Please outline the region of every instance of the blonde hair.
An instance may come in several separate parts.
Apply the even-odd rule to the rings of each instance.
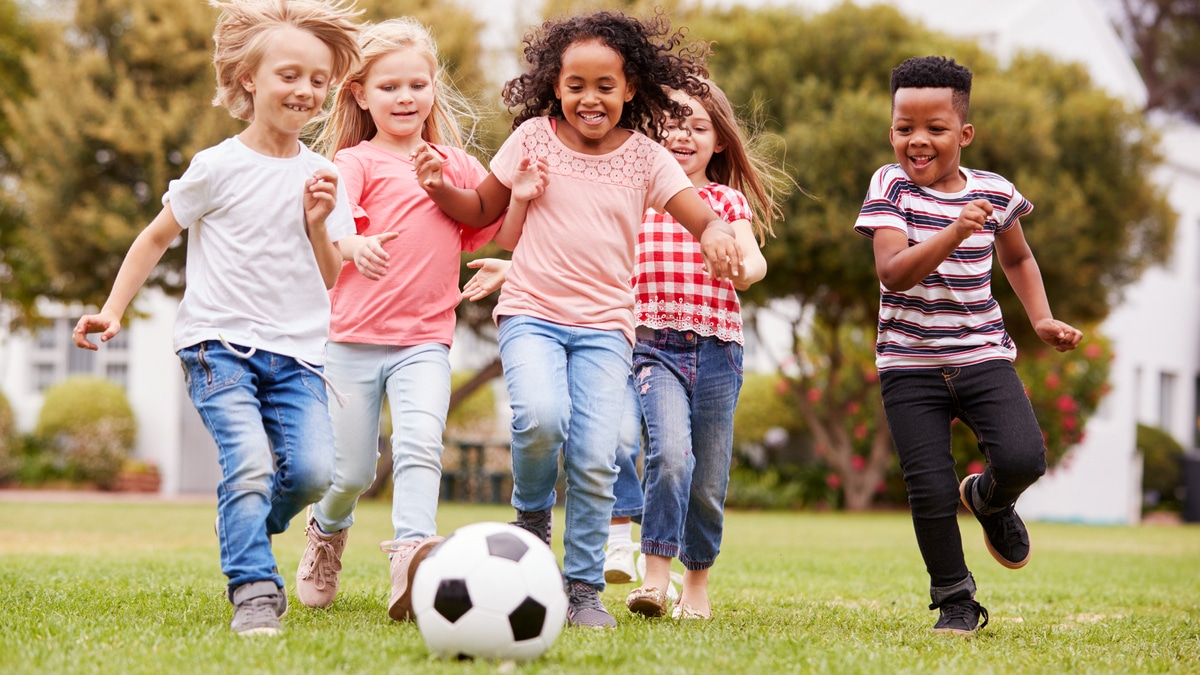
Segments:
[[[783,214],[780,204],[795,183],[783,171],[768,163],[759,150],[757,140],[748,138],[726,94],[713,81],[704,79],[708,88],[706,93],[695,98],[708,113],[712,121],[718,144],[725,146],[723,151],[713,154],[705,170],[706,176],[714,182],[732,187],[747,196],[754,217],[752,223],[760,245],[764,243],[767,236],[774,236],[773,223],[782,220]]]
[[[433,80],[434,100],[430,113],[423,123],[420,137],[426,142],[463,148],[474,143],[475,129],[479,120],[466,97],[443,78],[435,41],[427,28],[414,18],[401,17],[366,26],[359,35],[359,46],[362,57],[356,69],[348,73],[336,92],[331,109],[323,116],[324,126],[314,144],[315,149],[331,158],[341,149],[354,146],[375,136],[378,130],[370,111],[359,107],[353,91],[353,84],[363,85],[374,65],[383,57],[401,50],[413,50],[428,63]],[[462,128],[463,121],[469,121],[469,128]]]
[[[254,116],[253,95],[243,87],[242,80],[260,66],[273,34],[281,28],[291,27],[310,33],[330,48],[333,58],[331,82],[336,83],[359,62],[359,51],[355,38],[358,28],[354,20],[360,12],[344,4],[344,0],[210,0],[210,4],[222,11],[214,31],[214,49],[213,62],[216,72],[216,92],[212,105],[223,107],[235,118],[250,121]]]

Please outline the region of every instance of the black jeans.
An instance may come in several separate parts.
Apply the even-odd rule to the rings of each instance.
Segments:
[[[883,403],[907,487],[916,536],[936,596],[936,588],[959,586],[968,575],[957,518],[960,481],[951,450],[951,422],[957,417],[974,432],[987,466],[976,484],[985,514],[1001,511],[1014,503],[1046,470],[1044,439],[1027,394],[1010,361],[996,360],[970,366],[885,371],[880,374]]]

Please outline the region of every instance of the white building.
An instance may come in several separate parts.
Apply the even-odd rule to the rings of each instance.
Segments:
[[[1022,497],[1021,512],[1028,518],[1128,524],[1140,520],[1140,462],[1133,443],[1138,421],[1165,428],[1188,448],[1200,445],[1200,303],[1200,203],[1200,127],[1178,123],[1164,127],[1163,150],[1167,160],[1156,177],[1168,191],[1170,202],[1180,216],[1174,254],[1167,266],[1151,270],[1125,293],[1124,301],[1101,328],[1114,343],[1113,390],[1089,425],[1085,442],[1075,449],[1069,468],[1054,471]],[[41,392],[46,385],[76,372],[92,372],[124,380],[140,424],[136,456],[157,463],[164,476],[163,493],[212,492],[218,477],[215,449],[186,396],[177,359],[170,349],[175,303],[159,294],[142,294],[137,305],[151,317],[127,326],[128,343],[108,344],[94,357],[70,346],[69,332],[78,313],[65,311],[53,330],[30,337],[0,335],[0,387],[13,404],[21,429],[31,428],[41,405]],[[1098,0],[1017,0],[1003,3],[990,0],[886,0],[932,28],[977,39],[1003,60],[1022,50],[1035,49],[1084,64],[1098,84],[1137,107],[1145,103],[1146,89]],[[483,39],[498,70],[516,66],[515,49],[521,29],[535,21],[535,3],[512,0],[466,0],[488,23]],[[463,336],[452,353],[457,362],[471,367],[492,348]],[[786,4],[817,12],[831,8],[836,0],[739,0],[744,4]]]

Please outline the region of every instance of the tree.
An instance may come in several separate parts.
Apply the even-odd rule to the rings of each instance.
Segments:
[[[1165,259],[1175,220],[1160,190],[1148,178],[1157,161],[1155,134],[1138,113],[1095,88],[1082,68],[1035,54],[1021,55],[1004,69],[976,45],[921,29],[891,7],[843,5],[809,18],[792,9],[690,9],[678,23],[690,25],[693,35],[714,41],[710,67],[716,80],[743,109],[756,111],[764,129],[784,141],[776,158],[817,200],[795,194],[785,206],[786,220],[764,250],[770,271],[744,298],[760,304],[784,298],[800,309],[792,315],[794,347],[786,368],[803,417],[844,487],[846,508],[866,508],[892,460],[873,367],[864,367],[863,352],[873,346],[879,289],[869,242],[852,231],[869,178],[878,166],[894,161],[888,140],[890,69],[913,54],[946,54],[970,66],[976,75],[971,116],[977,131],[975,141],[964,153],[964,164],[1007,175],[1038,208],[1023,221],[1027,238],[1040,261],[1051,305],[1060,318],[1090,326],[1102,320],[1123,289],[1148,265]],[[1005,311],[1007,327],[1021,348],[1030,348],[1036,339],[1014,295],[997,268],[993,290]]]
[[[1200,122],[1200,0],[1121,0],[1119,4],[1121,21],[1118,26],[1132,50],[1148,91],[1147,110],[1162,109],[1177,112],[1196,122]]]
[[[24,64],[27,55],[34,48],[34,36],[14,0],[0,0],[0,100],[9,102],[0,106],[0,186],[10,185],[15,182],[14,171],[9,156],[9,147],[13,134],[10,117],[13,113],[13,106],[24,100],[31,92],[31,80]],[[17,234],[22,228],[21,213],[8,199],[0,198],[0,286],[7,287],[12,283],[10,255],[16,244]],[[0,187],[0,195],[7,195],[9,188]],[[0,294],[1,302],[5,294]]]
[[[31,95],[22,100],[14,93],[0,111],[0,138],[18,187],[0,196],[0,243],[4,243],[0,274],[5,283],[2,301],[12,309],[17,324],[36,319],[39,298],[93,306],[102,304],[131,241],[161,208],[160,199],[169,181],[181,175],[196,152],[237,133],[244,125],[211,104],[215,78],[211,64],[212,38],[216,11],[205,3],[188,0],[79,0],[69,21],[41,20],[30,29],[38,50],[25,59],[30,78],[21,77],[19,69],[0,68],[0,87],[18,89],[23,82],[33,82]],[[430,0],[378,0],[360,3],[367,21],[412,14],[431,26],[455,85],[478,98],[488,117],[480,131],[482,155],[489,155],[499,134],[496,95],[486,99],[481,93],[493,89],[483,73],[477,35],[481,25],[467,9]],[[185,246],[177,245],[169,250],[146,284],[173,294],[181,293]],[[22,35],[17,22],[7,22],[12,0],[0,0],[0,18],[8,30],[0,35],[0,66],[8,65]],[[3,134],[6,119],[15,133]]]

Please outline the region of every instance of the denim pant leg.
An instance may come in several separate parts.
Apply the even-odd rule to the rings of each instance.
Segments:
[[[957,416],[956,404],[940,368],[904,370],[888,370],[880,373],[881,390],[886,415],[908,491],[908,498],[917,541],[933,587],[951,587],[969,576],[964,556],[957,516],[959,501],[958,487],[959,481],[951,448],[951,422]]]
[[[617,478],[614,487],[615,500],[612,517],[629,517],[640,523],[643,510],[643,494],[641,480],[637,472],[636,461],[641,451],[644,436],[640,400],[629,377],[630,384],[626,396],[626,404],[621,423],[621,431],[616,460]]]
[[[692,410],[692,450],[695,457],[680,559],[688,570],[702,570],[712,566],[719,552],[723,534],[724,505],[728,487],[733,443],[733,420],[743,378],[743,347],[735,342],[724,342],[712,336],[699,339],[699,360],[691,398]]]
[[[290,357],[259,351],[244,359],[217,342],[209,341],[179,351],[192,401],[215,442],[223,475],[218,487],[218,529],[222,568],[232,589],[247,583],[270,579],[282,588],[284,579],[277,573],[269,536],[283,531],[296,513],[322,496],[333,478],[332,434],[324,382]]]
[[[393,424],[391,443],[393,459],[393,501],[392,518],[395,540],[402,541],[422,539],[436,533],[436,517],[442,470],[443,439],[451,389],[451,372],[448,347],[441,344],[426,344],[402,348],[391,348],[386,383]]]
[[[999,512],[1014,504],[1022,493],[1045,473],[1047,466],[1044,439],[1030,401],[1012,363],[1006,360],[998,360],[963,368],[946,380],[959,403],[958,417],[975,433],[979,447],[985,459],[985,469],[975,484],[979,502],[977,506],[979,512],[986,514]]]
[[[335,404],[330,407],[336,449],[335,476],[330,490],[314,507],[313,517],[325,532],[335,532],[354,525],[354,512],[358,499],[374,483],[379,453],[379,428],[384,385],[386,346],[330,342],[327,346],[327,360],[325,373],[334,387],[344,395],[345,406]]]

